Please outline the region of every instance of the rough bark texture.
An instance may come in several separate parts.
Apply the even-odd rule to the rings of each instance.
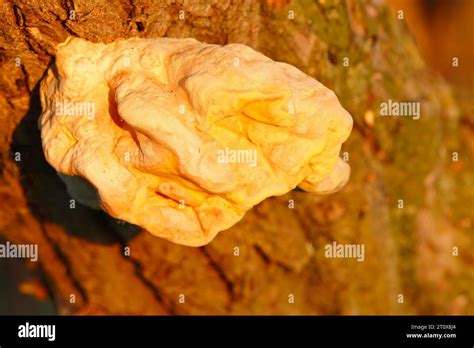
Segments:
[[[38,243],[40,252],[39,263],[59,313],[124,314],[474,314],[474,215],[472,207],[474,200],[474,120],[471,103],[458,108],[446,83],[428,72],[404,26],[380,1],[322,1],[194,0],[160,1],[144,0],[50,1],[0,0],[2,11],[0,53],[0,237],[15,243]],[[130,228],[100,213],[78,205],[71,210],[65,187],[44,158],[36,122],[41,111],[38,98],[38,83],[54,55],[54,47],[70,35],[106,42],[125,37],[193,37],[206,42],[222,44],[236,42],[249,45],[274,59],[295,65],[333,89],[356,121],[353,133],[343,149],[353,170],[350,182],[342,192],[325,198],[297,192],[266,200],[247,214],[239,224],[221,234],[210,244],[199,249],[175,245],[142,231],[130,232]],[[421,119],[378,117],[379,103],[388,99],[421,101]],[[366,260],[324,258],[324,245],[331,242],[365,244]],[[459,153],[459,162],[452,161],[452,152]],[[453,247],[459,247],[459,256],[453,256]],[[185,294],[185,304],[179,302],[179,294]],[[374,123],[370,122],[370,110],[375,114]],[[294,200],[294,210],[288,207],[290,199]],[[239,247],[240,255],[234,256],[234,247]],[[132,255],[123,255],[128,245]],[[289,10],[294,10],[294,19],[289,18]],[[349,66],[344,66],[345,57],[349,58]],[[404,209],[397,208],[401,198]],[[179,17],[181,9],[185,19]]]

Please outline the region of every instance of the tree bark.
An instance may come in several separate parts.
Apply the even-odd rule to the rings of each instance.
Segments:
[[[160,1],[146,0],[48,1],[0,0],[2,11],[0,54],[0,236],[14,243],[38,243],[40,256],[38,264],[60,314],[469,314],[474,314],[473,231],[474,174],[473,115],[457,105],[447,84],[428,71],[403,23],[379,1],[194,0]],[[222,44],[236,42],[246,44],[274,59],[292,64],[332,88],[354,119],[354,131],[342,150],[353,170],[349,184],[339,193],[324,198],[296,191],[266,200],[252,210],[234,227],[219,234],[209,245],[197,249],[176,245],[125,225],[100,212],[78,205],[72,210],[66,189],[43,155],[37,121],[41,111],[37,85],[54,57],[55,46],[71,35],[106,43],[126,37],[193,37],[204,42]],[[421,102],[421,119],[379,117],[380,103],[389,100]],[[325,244],[338,243],[364,243],[366,260],[325,258]],[[454,151],[460,161],[452,161]],[[294,200],[294,208],[289,208],[289,200]]]

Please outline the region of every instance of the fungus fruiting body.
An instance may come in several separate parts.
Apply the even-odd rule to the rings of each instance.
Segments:
[[[42,113],[40,123],[44,153],[49,163],[64,176],[69,186],[81,181],[90,183],[95,189],[100,207],[112,216],[140,226],[155,235],[183,245],[196,246],[207,244],[221,231],[229,228],[240,220],[248,210],[269,196],[282,195],[298,186],[305,191],[322,194],[336,191],[347,182],[350,170],[348,165],[338,157],[342,143],[349,137],[352,126],[352,118],[339,103],[334,93],[319,82],[290,65],[274,61],[244,45],[234,44],[223,46],[202,43],[192,39],[137,39],[120,40],[109,44],[94,43],[78,38],[70,38],[58,46],[55,64],[49,70],[41,86]],[[94,205],[89,198],[82,197],[81,201]],[[75,188],[69,187],[70,192],[86,192]],[[69,176],[80,176],[86,180],[74,180]]]

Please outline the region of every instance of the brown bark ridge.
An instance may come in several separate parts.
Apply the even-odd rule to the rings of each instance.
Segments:
[[[39,264],[59,314],[99,314],[474,314],[474,234],[473,105],[459,108],[444,80],[429,73],[403,23],[380,1],[339,1],[179,0],[173,1],[131,0],[54,0],[50,1],[0,0],[2,12],[0,51],[0,237],[11,242],[39,244]],[[277,60],[291,63],[333,89],[355,120],[354,132],[342,150],[353,170],[349,184],[339,193],[322,198],[296,191],[266,200],[249,212],[241,222],[202,248],[182,247],[151,236],[80,205],[70,210],[70,200],[63,184],[43,157],[37,123],[39,115],[38,83],[54,57],[55,45],[74,35],[94,41],[108,42],[125,37],[191,37],[210,43],[224,44],[234,42],[246,44]],[[391,100],[421,102],[421,119],[378,117],[380,102]],[[325,244],[337,243],[364,243],[366,260],[325,258]],[[459,161],[452,161],[452,153],[458,153]],[[124,247],[130,247],[130,256],[125,255]]]

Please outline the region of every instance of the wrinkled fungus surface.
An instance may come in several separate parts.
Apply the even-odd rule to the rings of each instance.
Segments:
[[[341,145],[349,136],[352,126],[352,118],[344,109],[333,92],[314,79],[290,65],[274,61],[244,45],[234,44],[223,46],[202,43],[192,39],[127,39],[108,44],[99,44],[76,38],[71,38],[58,46],[56,60],[41,85],[42,112],[40,123],[44,153],[50,164],[62,175],[69,187],[80,182],[69,176],[79,176],[96,188],[99,206],[112,216],[140,226],[155,235],[183,245],[196,246],[207,244],[221,231],[227,229],[239,221],[248,210],[269,196],[282,195],[298,186],[308,192],[324,194],[336,191],[348,181],[350,169],[339,157]],[[83,197],[79,201],[94,205]],[[82,192],[77,187],[69,191]]]

